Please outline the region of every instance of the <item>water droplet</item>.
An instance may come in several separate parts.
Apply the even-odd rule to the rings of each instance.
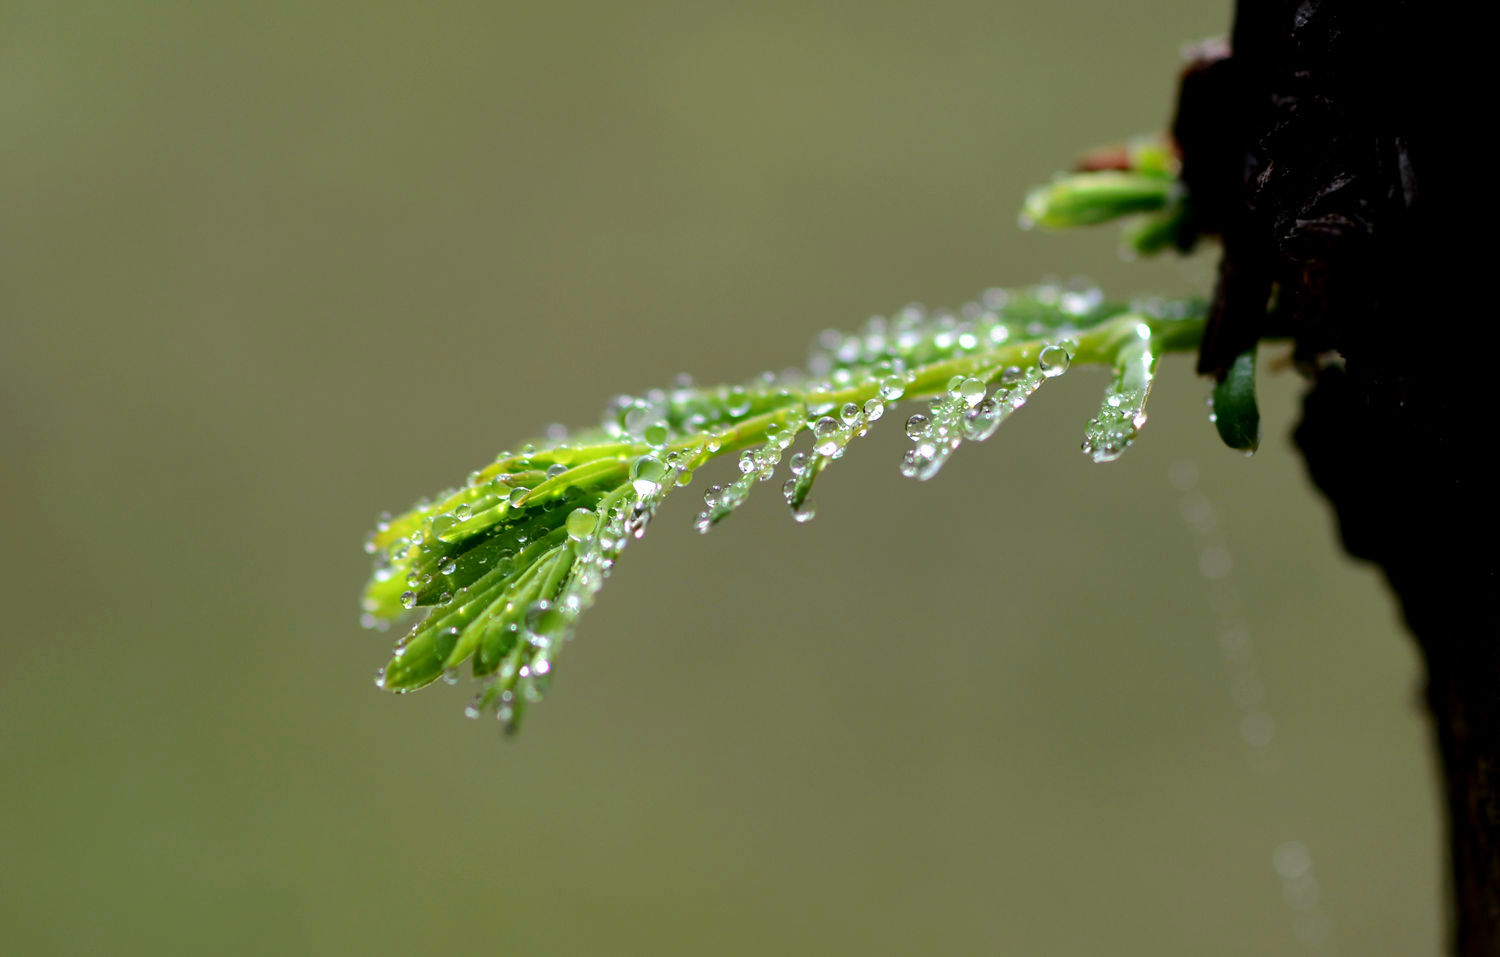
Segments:
[[[629,511],[623,523],[623,531],[632,538],[638,540],[644,536],[646,529],[654,515],[654,507],[649,499],[634,504]]]
[[[1199,555],[1199,565],[1201,574],[1206,578],[1213,580],[1224,579],[1229,573],[1232,566],[1232,561],[1228,551],[1221,546],[1208,546]]]
[[[726,410],[733,417],[737,418],[747,414],[751,407],[751,398],[748,390],[741,386],[734,386],[729,389],[726,398]]]
[[[840,412],[840,418],[846,425],[855,423],[860,418],[861,412],[860,406],[852,401],[844,405]]]
[[[648,454],[637,458],[632,464],[630,471],[632,486],[639,497],[648,497],[658,493],[665,475],[665,468],[662,462],[653,455]]]
[[[806,523],[815,517],[816,508],[811,499],[804,499],[800,506],[793,506],[791,512],[793,519],[799,523]]]
[[[1072,357],[1062,345],[1052,344],[1042,348],[1038,358],[1038,365],[1044,375],[1050,378],[1060,375],[1067,371]]]
[[[974,377],[967,377],[962,380],[954,390],[950,390],[950,394],[960,399],[971,408],[978,405],[985,397],[986,387],[983,381]]]
[[[1003,420],[1006,406],[992,396],[984,398],[964,415],[963,430],[966,438],[976,441],[984,441],[994,433]]]
[[[508,499],[509,503],[512,507],[519,506],[523,503],[530,490],[529,488],[522,486],[518,486],[512,489]]]
[[[597,525],[597,514],[590,509],[581,507],[572,511],[566,519],[566,530],[570,539],[574,541],[581,541],[592,535]]]
[[[800,475],[807,469],[807,454],[800,452],[793,454],[789,460],[789,470],[794,475]]]
[[[623,418],[623,424],[626,431],[633,435],[639,435],[650,423],[650,407],[644,403],[638,403],[631,406],[626,412]]]
[[[1207,533],[1213,530],[1217,524],[1217,516],[1216,511],[1209,500],[1201,494],[1194,493],[1184,496],[1180,504],[1181,513],[1186,522],[1196,531],[1200,533]]]
[[[920,466],[915,450],[909,450],[904,456],[900,468],[901,474],[906,477],[911,478],[915,478],[919,470]]]
[[[1084,285],[1075,285],[1067,291],[1063,292],[1059,300],[1059,306],[1062,311],[1070,315],[1081,315],[1088,312],[1102,304],[1103,296],[1102,291],[1096,287]]]
[[[1253,747],[1264,747],[1270,744],[1274,736],[1275,730],[1275,723],[1271,716],[1264,711],[1257,710],[1245,715],[1241,721],[1241,734],[1246,743]]]
[[[1305,844],[1295,841],[1289,841],[1277,847],[1273,853],[1273,867],[1284,880],[1295,880],[1301,878],[1311,869],[1311,853]]]
[[[884,404],[880,398],[871,398],[864,403],[863,410],[867,421],[873,422],[879,419],[883,416],[885,409]]]
[[[822,456],[832,456],[840,449],[839,434],[839,423],[831,417],[825,416],[816,421],[813,426],[813,431],[815,438],[814,452]]]
[[[908,437],[914,440],[919,440],[928,436],[931,431],[931,420],[927,415],[920,413],[914,413],[907,421],[905,429]]]
[[[401,603],[405,609],[410,609],[416,606],[418,598],[418,594],[414,591],[406,591],[401,596]]]
[[[646,444],[654,448],[660,448],[666,445],[669,437],[669,430],[665,424],[659,422],[648,427],[644,430],[643,437]]]
[[[456,560],[450,559],[438,569],[442,575],[452,575],[456,570]]]
[[[1180,491],[1187,491],[1193,489],[1198,484],[1199,472],[1198,467],[1191,461],[1183,460],[1174,463],[1169,467],[1168,478],[1173,487]]]

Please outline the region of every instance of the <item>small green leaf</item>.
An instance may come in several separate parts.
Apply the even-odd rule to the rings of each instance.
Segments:
[[[1031,191],[1024,203],[1020,220],[1024,229],[1033,226],[1056,229],[1098,224],[1129,215],[1164,210],[1180,189],[1175,181],[1160,176],[1108,170],[1066,175]]]
[[[1252,346],[1234,360],[1222,381],[1217,384],[1213,392],[1214,421],[1219,435],[1228,447],[1252,454],[1258,447],[1260,427],[1259,414],[1255,396],[1256,347]]]

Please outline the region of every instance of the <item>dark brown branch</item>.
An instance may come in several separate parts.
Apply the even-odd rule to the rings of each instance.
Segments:
[[[1490,197],[1480,189],[1487,165],[1478,153],[1480,65],[1488,61],[1477,27],[1459,20],[1463,7],[1395,0],[1240,0],[1230,48],[1196,62],[1185,76],[1175,129],[1200,230],[1223,238],[1225,252],[1199,369],[1220,377],[1236,354],[1269,332],[1294,335],[1299,362],[1313,381],[1295,437],[1313,480],[1333,506],[1347,551],[1382,567],[1428,665],[1428,694],[1445,789],[1451,864],[1453,948],[1459,955],[1500,955],[1500,540],[1492,469],[1498,417],[1490,391],[1487,241],[1469,238],[1470,231],[1490,227]]]

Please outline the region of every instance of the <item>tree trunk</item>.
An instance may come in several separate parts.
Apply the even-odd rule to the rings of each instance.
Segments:
[[[1206,52],[1185,74],[1174,128],[1198,231],[1222,237],[1224,254],[1199,371],[1221,377],[1236,356],[1264,336],[1292,336],[1299,365],[1313,382],[1295,436],[1314,482],[1333,506],[1347,551],[1382,567],[1427,662],[1428,694],[1446,798],[1453,950],[1459,955],[1500,955],[1500,541],[1491,470],[1500,406],[1481,361],[1491,304],[1472,231],[1491,224],[1487,169],[1479,152],[1479,64],[1486,62],[1477,25],[1455,20],[1452,5],[1384,0],[1239,0],[1230,48]]]

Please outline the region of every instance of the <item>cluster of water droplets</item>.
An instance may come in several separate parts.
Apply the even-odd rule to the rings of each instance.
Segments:
[[[739,476],[727,485],[716,484],[709,487],[703,496],[704,506],[698,515],[696,523],[699,531],[705,532],[739,507],[748,499],[751,488],[756,482],[768,481],[772,478],[784,452],[794,441],[799,430],[793,423],[774,423],[766,427],[764,443],[741,450],[737,462]]]
[[[609,443],[607,435],[590,434],[573,443],[559,437],[549,449],[530,445],[503,455],[492,468],[472,474],[466,487],[446,493],[437,502],[423,501],[399,520],[382,517],[366,548],[377,556],[377,566],[364,600],[365,623],[375,628],[404,609],[427,607],[428,613],[396,642],[391,661],[377,676],[377,684],[399,692],[413,690],[440,678],[452,683],[465,662],[483,682],[469,713],[497,715],[510,730],[517,725],[527,703],[539,699],[550,678],[555,657],[579,615],[589,607],[620,552],[630,541],[640,538],[670,488],[690,480],[691,468],[707,453],[706,444],[670,447],[664,443]]]
[[[1117,352],[1115,374],[1106,392],[1099,414],[1087,424],[1082,451],[1098,463],[1116,460],[1134,442],[1147,419],[1145,408],[1159,355],[1152,345],[1150,326],[1140,321],[1132,330],[1133,338],[1125,342]]]
[[[984,441],[992,435],[1010,414],[1021,408],[1044,381],[1067,372],[1076,343],[1069,338],[1046,345],[1040,350],[1035,363],[1028,367],[1012,365],[974,375],[956,374],[950,378],[945,394],[931,401],[927,413],[915,413],[906,421],[906,434],[913,444],[902,460],[901,471],[904,476],[925,480],[934,477],[965,440]]]
[[[886,377],[877,394],[861,402],[847,401],[836,406],[832,403],[822,403],[812,409],[808,425],[813,437],[810,451],[794,453],[789,462],[789,476],[783,484],[783,495],[794,520],[806,523],[815,516],[816,508],[809,495],[816,479],[831,462],[841,458],[852,441],[867,434],[874,423],[884,416],[888,402],[893,403],[901,394],[904,387],[901,374],[894,374]]]

